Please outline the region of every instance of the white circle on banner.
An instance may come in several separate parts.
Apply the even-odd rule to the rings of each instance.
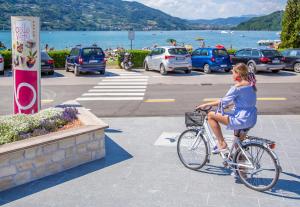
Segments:
[[[35,104],[36,100],[37,94],[35,89],[31,84],[23,82],[24,83],[20,83],[17,88],[17,96],[16,103],[19,109],[23,110],[27,110],[29,109]],[[31,101],[28,105],[24,106],[19,103],[19,95],[20,89],[23,87],[28,87],[33,93],[33,97]]]

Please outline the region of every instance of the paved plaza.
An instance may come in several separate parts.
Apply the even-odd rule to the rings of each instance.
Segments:
[[[229,170],[223,168],[218,155],[212,157],[212,161],[200,171],[193,171],[186,168],[179,161],[176,150],[176,135],[185,129],[183,117],[155,117],[121,118],[102,118],[111,126],[106,131],[106,146],[107,154],[105,159],[92,162],[64,172],[0,193],[0,203],[4,206],[40,207],[57,206],[111,206],[115,207],[126,206],[134,206],[138,207],[145,206],[167,206],[228,207],[300,207],[300,164],[299,160],[300,154],[300,116],[274,116],[259,116],[257,126],[249,133],[277,141],[277,147],[276,152],[280,159],[283,171],[277,184],[272,191],[261,193],[246,188],[243,184],[237,183]],[[164,142],[159,141],[167,134],[174,137]],[[225,134],[231,134],[227,130]]]

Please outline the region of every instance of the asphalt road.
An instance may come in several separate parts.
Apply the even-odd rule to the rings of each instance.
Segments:
[[[67,73],[63,71],[57,71],[53,77],[47,76],[42,76],[42,108],[48,108],[69,100],[77,99],[81,105],[89,109],[95,114],[100,117],[153,116],[181,116],[187,111],[191,111],[197,104],[210,99],[222,97],[232,84],[230,74],[223,73],[211,74],[207,75],[197,71],[187,75],[180,73],[172,73],[167,76],[162,76],[156,72],[129,72],[121,70],[109,70],[105,76],[94,74],[84,74],[80,77],[76,77],[71,73]],[[278,74],[266,73],[261,73],[257,75],[258,82],[258,108],[259,114],[300,114],[300,75],[292,72],[283,71]],[[13,91],[11,74],[7,73],[5,77],[0,77],[0,115],[12,113]],[[123,98],[130,100],[119,100]]]

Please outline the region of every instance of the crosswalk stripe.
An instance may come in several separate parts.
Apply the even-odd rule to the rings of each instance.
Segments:
[[[142,86],[126,86],[122,85],[124,86],[95,86],[92,88],[101,89],[146,89],[147,86],[146,85]]]
[[[105,79],[101,81],[105,82],[144,82],[148,80],[146,79]]]
[[[145,92],[146,89],[92,89],[87,92]]]
[[[83,96],[144,96],[144,93],[85,93],[83,94],[81,95]]]
[[[147,85],[147,82],[143,82],[131,83],[126,83],[112,82],[101,82],[97,84],[100,85]]]
[[[107,77],[104,79],[136,79],[143,78],[148,79],[148,76],[137,76],[139,77],[131,76],[115,76],[111,77]]]
[[[78,98],[75,100],[80,101],[91,101],[106,100],[143,100],[143,97],[81,97],[83,98]]]

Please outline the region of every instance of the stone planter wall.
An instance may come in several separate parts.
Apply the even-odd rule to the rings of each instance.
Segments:
[[[104,129],[109,126],[103,122],[88,111],[84,109],[79,109],[79,118],[84,125],[84,126],[74,129],[70,129],[24,140],[0,146],[0,191],[4,190],[50,175],[69,169],[88,162],[102,158],[105,156],[105,148]]]

